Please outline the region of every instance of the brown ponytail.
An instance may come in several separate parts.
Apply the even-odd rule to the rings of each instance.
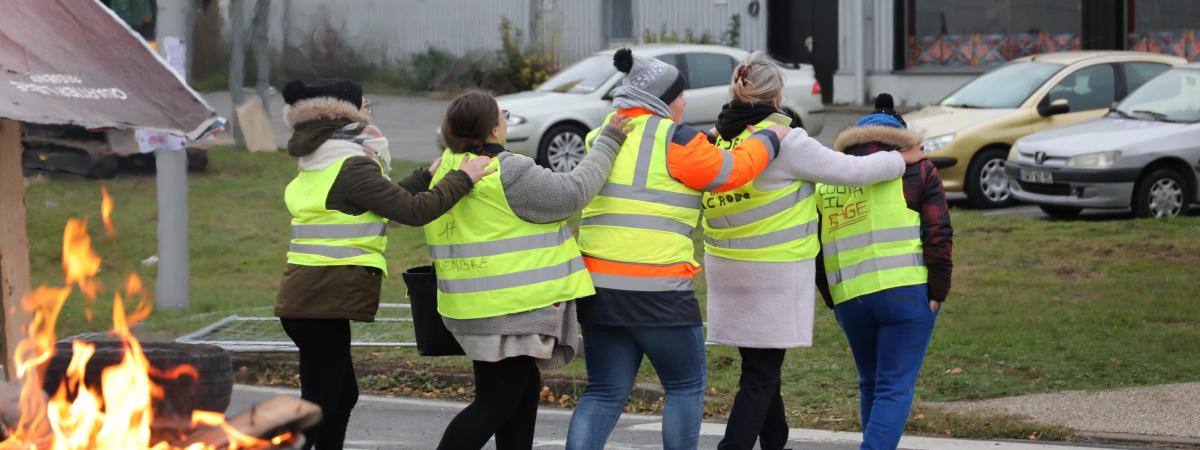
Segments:
[[[483,91],[474,90],[465,93],[452,100],[447,108],[446,114],[441,129],[443,140],[454,153],[478,153],[491,133],[499,124],[499,107],[494,97],[489,93]]]

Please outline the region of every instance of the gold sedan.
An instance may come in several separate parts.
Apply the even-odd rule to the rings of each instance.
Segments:
[[[904,116],[910,127],[925,133],[923,148],[939,169],[947,192],[965,192],[972,205],[980,207],[997,207],[1012,202],[1005,164],[1011,146],[1017,139],[1034,132],[1100,117],[1115,103],[1150,79],[1172,67],[1186,62],[1182,57],[1138,52],[1114,51],[1076,51],[1023,57],[1000,66],[972,80],[935,105],[929,106]]]

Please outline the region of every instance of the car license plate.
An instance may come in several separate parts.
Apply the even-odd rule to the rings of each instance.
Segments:
[[[1053,176],[1051,172],[1042,170],[1036,170],[1022,169],[1020,172],[1021,181],[1032,183],[1047,184],[1053,184]]]

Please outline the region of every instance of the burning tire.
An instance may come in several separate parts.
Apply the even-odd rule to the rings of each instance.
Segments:
[[[224,412],[230,404],[233,384],[232,360],[226,351],[217,346],[167,342],[163,343],[143,342],[143,351],[150,364],[159,374],[152,374],[153,381],[163,388],[164,398],[153,401],[157,417],[190,417],[192,412],[198,410]],[[106,368],[120,363],[123,353],[121,342],[95,342],[96,352],[88,362],[85,379],[86,385],[99,389],[101,373]],[[57,344],[56,352],[47,367],[43,388],[50,396],[59,389],[72,355],[71,343],[67,342]],[[177,368],[187,364],[195,369],[196,378]]]

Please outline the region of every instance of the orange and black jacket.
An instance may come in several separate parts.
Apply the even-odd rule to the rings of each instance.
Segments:
[[[778,154],[781,143],[775,133],[767,130],[758,130],[751,139],[746,139],[733,149],[725,150],[711,143],[707,134],[690,126],[679,124],[674,128],[666,155],[668,173],[673,179],[690,188],[701,191],[722,192],[740,187],[756,178]],[[699,325],[701,321],[699,307],[693,291],[640,292],[598,288],[596,298],[578,303],[580,323],[607,326],[682,326]],[[668,266],[646,266],[597,260],[588,263],[590,269],[594,262],[604,265],[606,270],[654,272],[658,276],[690,277],[699,271],[698,267],[685,263]],[[652,113],[648,110],[635,108],[617,111],[621,114],[633,118]],[[726,153],[731,155],[730,164],[726,165]],[[629,267],[610,267],[613,263]]]

